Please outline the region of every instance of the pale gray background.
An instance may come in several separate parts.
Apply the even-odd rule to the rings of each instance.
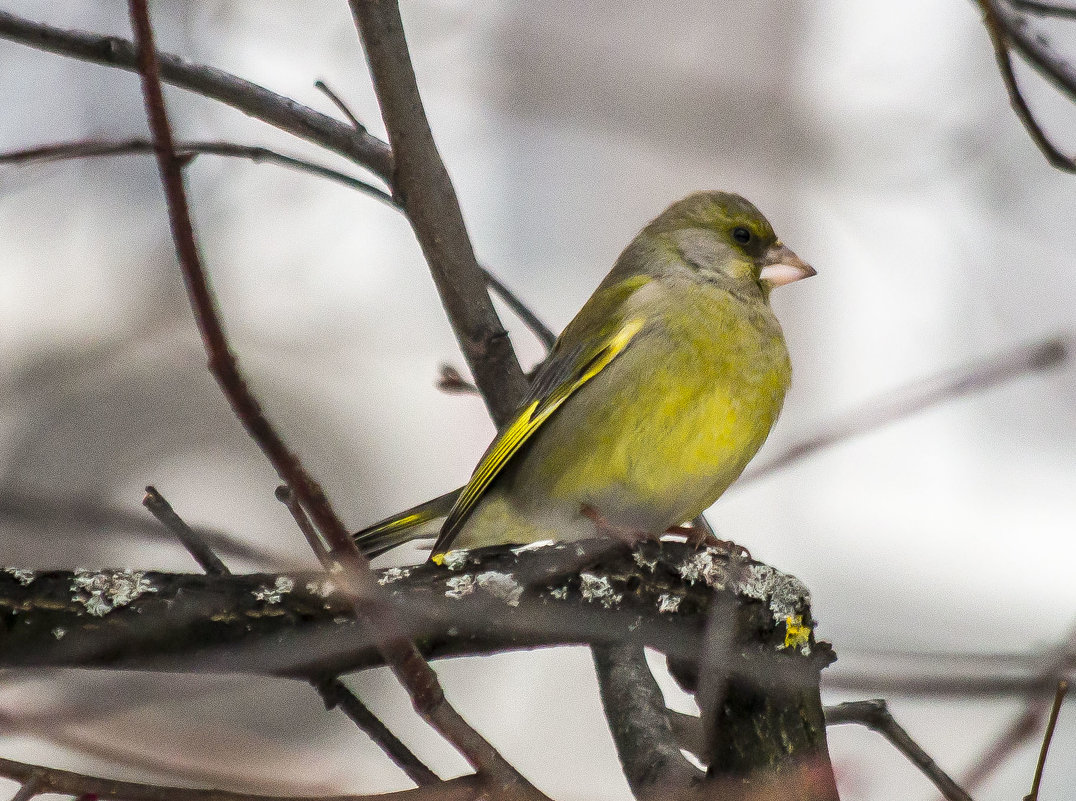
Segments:
[[[451,0],[403,4],[420,84],[479,255],[558,330],[569,320],[637,229],[671,201],[699,187],[742,191],[766,212],[783,238],[820,273],[774,297],[795,363],[795,386],[766,452],[773,453],[836,414],[912,380],[1071,328],[1076,303],[1076,179],[1047,166],[1010,112],[975,5],[964,0],[738,2],[609,0],[487,3]],[[205,369],[171,250],[158,180],[148,157],[0,169],[0,489],[94,499],[137,511],[143,485],[154,482],[189,520],[226,529],[272,551],[282,563],[310,563],[302,540],[272,494],[276,479],[233,419]],[[1070,366],[917,415],[723,498],[709,514],[720,531],[811,586],[821,635],[851,664],[885,669],[880,651],[1036,652],[1061,638],[1076,617],[1075,367]],[[432,386],[440,362],[462,363],[417,246],[400,216],[351,190],[268,166],[202,156],[187,173],[198,233],[231,337],[268,410],[355,528],[463,482],[493,431],[479,400],[439,394]],[[304,686],[249,678],[71,674],[0,683],[1,754],[114,775],[280,792],[361,792],[409,786],[363,737]],[[451,699],[538,786],[558,799],[628,799],[598,705],[588,653],[571,649],[438,664]],[[332,114],[312,81],[325,78],[376,133],[382,128],[345,2],[175,2],[154,8],[160,47],[229,70]],[[140,136],[146,132],[136,77],[0,41],[0,149],[74,138]],[[0,520],[0,563],[36,566],[117,565],[190,569],[178,548],[71,528],[49,532]],[[1018,702],[893,700],[893,710],[941,764],[957,774],[1020,706]],[[843,727],[831,733],[832,754],[846,798],[933,798],[933,788],[873,733]],[[340,163],[218,104],[172,90],[167,95],[178,136],[266,144]],[[123,3],[5,1],[2,8],[59,25],[129,35]],[[1042,797],[1060,800],[1076,780],[1076,703],[1064,711]],[[1076,111],[1023,69],[1030,99],[1069,150],[1076,149]],[[414,719],[401,690],[378,671],[353,683],[392,724]],[[1037,739],[977,797],[1020,798],[1029,788]],[[439,769],[462,771],[463,761],[415,726],[406,738]],[[1076,22],[1050,25],[1059,48],[1076,58]],[[527,364],[540,355],[535,341],[506,315]]]

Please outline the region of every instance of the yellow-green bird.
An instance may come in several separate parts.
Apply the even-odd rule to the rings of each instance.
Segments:
[[[355,535],[359,547],[371,558],[410,540],[433,536],[430,523],[445,518],[430,556],[438,562],[449,549],[605,536],[654,537],[701,514],[731,485],[765,441],[781,409],[790,378],[790,363],[781,328],[768,302],[772,288],[816,274],[813,269],[782,244],[763,215],[743,197],[725,192],[698,192],[676,202],[645,227],[626,248],[599,287],[559,337],[551,353],[536,374],[522,407],[489,447],[466,486],[383,521]]]

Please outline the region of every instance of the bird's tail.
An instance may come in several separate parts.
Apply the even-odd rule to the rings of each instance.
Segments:
[[[385,519],[353,535],[358,548],[368,558],[374,558],[390,550],[413,540],[436,537],[438,532],[430,529],[425,524],[447,516],[463,488],[461,487]]]

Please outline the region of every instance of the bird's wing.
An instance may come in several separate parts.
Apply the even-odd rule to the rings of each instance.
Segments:
[[[522,409],[489,448],[447,517],[432,552],[432,561],[439,562],[467,519],[496,478],[519,450],[539,429],[573,394],[610,364],[628,345],[644,326],[646,319],[640,315],[626,319],[615,319],[612,325],[605,324],[595,337],[569,337],[571,326],[562,336],[550,358],[535,376],[530,393]]]

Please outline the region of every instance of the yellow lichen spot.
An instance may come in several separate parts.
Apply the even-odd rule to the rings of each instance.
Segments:
[[[809,645],[809,639],[812,631],[810,626],[803,623],[802,615],[786,616],[786,631],[784,643],[784,648],[795,648],[806,649]]]
[[[445,553],[439,553],[431,556],[430,559],[433,563],[439,566],[443,566],[445,559]]]

